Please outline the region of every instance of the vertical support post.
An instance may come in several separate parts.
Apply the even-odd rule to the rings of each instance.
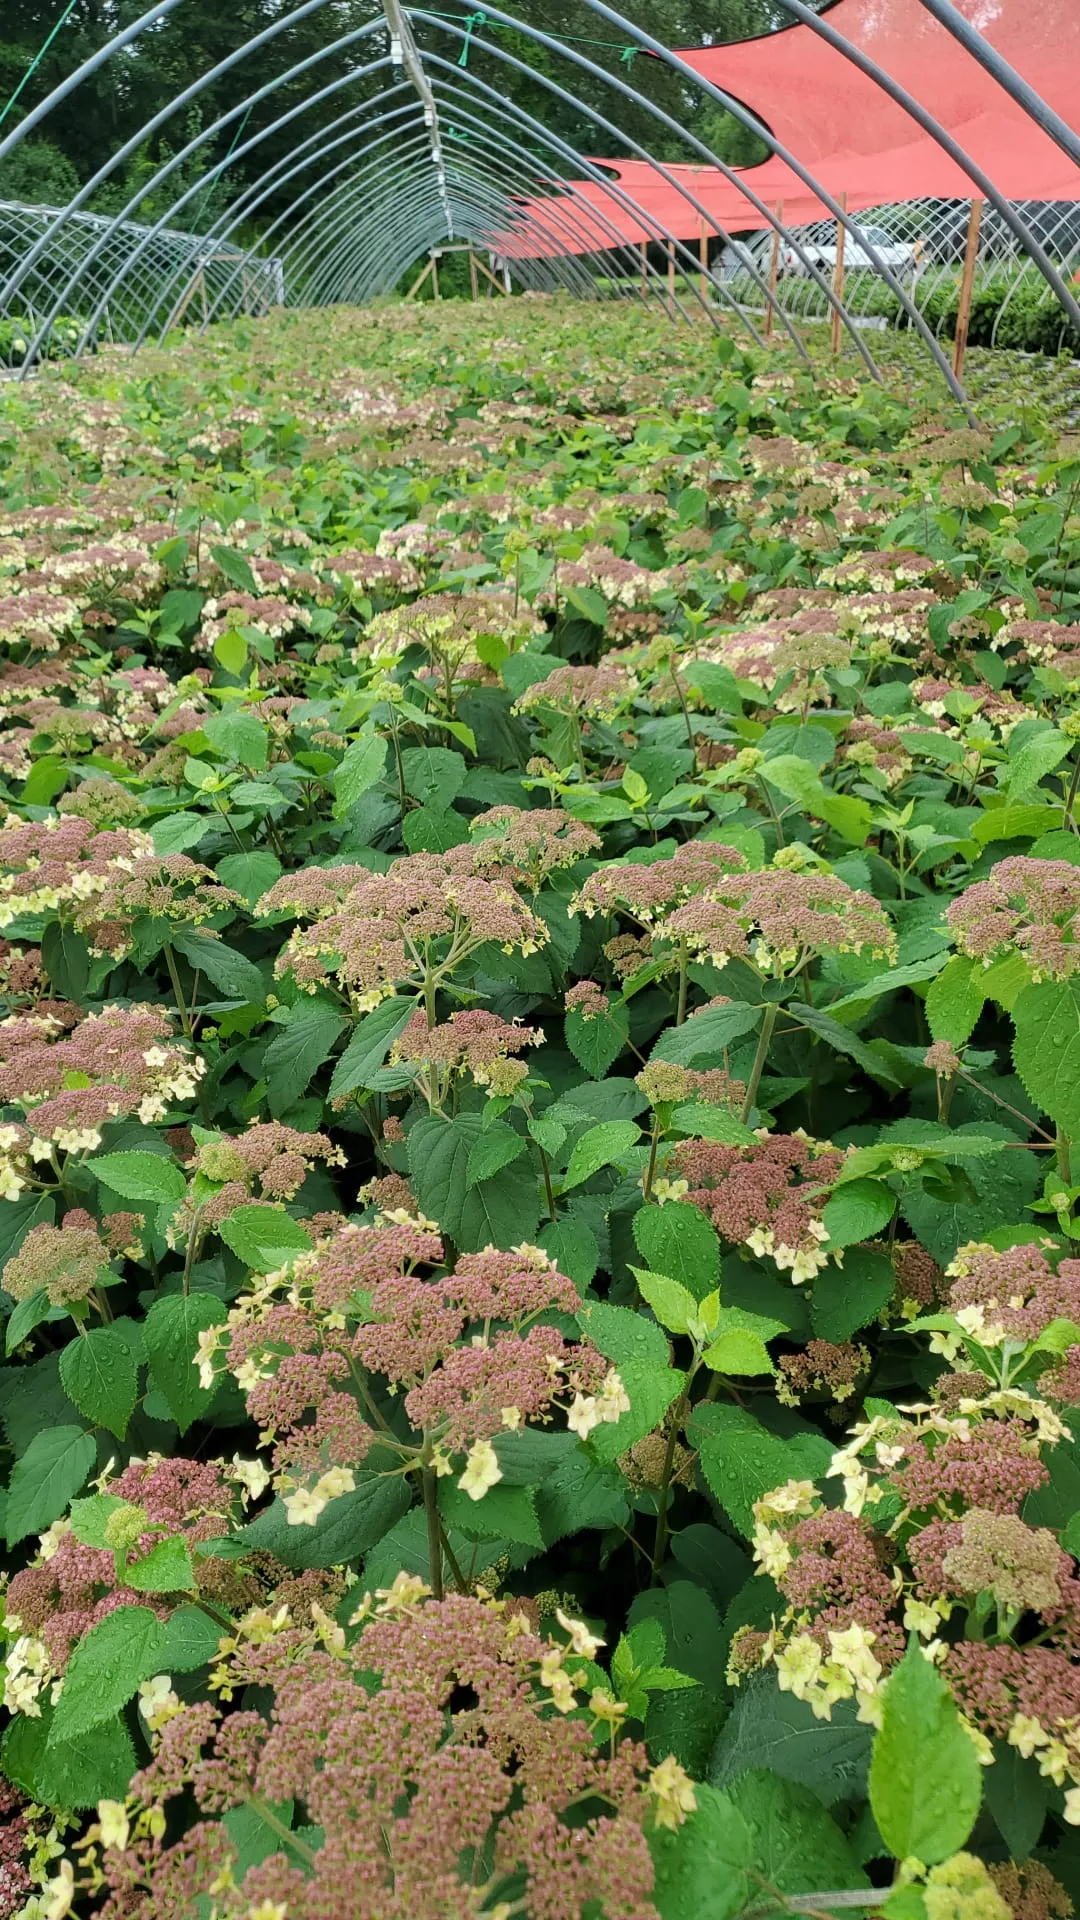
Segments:
[[[709,296],[708,255],[708,227],[703,217],[700,224],[699,247],[699,257],[701,269],[700,291],[703,302],[708,302]]]
[[[641,285],[641,296],[644,303],[648,297],[647,258],[647,243],[644,239],[639,242]]]
[[[833,283],[833,290],[838,302],[843,300],[845,277],[845,248],[846,230],[842,221],[838,219],[836,226],[836,254]],[[842,316],[835,307],[831,314],[831,351],[834,356],[838,356],[841,350],[842,338]],[[837,198],[842,212],[847,213],[847,195],[842,191]]]
[[[781,240],[780,227],[782,223],[784,202],[779,200],[775,209],[778,226],[773,231],[769,265],[768,284],[770,299],[767,305],[764,327],[764,334],[767,339],[772,337],[774,323],[775,305],[778,289],[780,248]]]
[[[436,301],[440,298],[438,269],[438,261],[440,256],[437,251],[433,251],[431,257],[431,262],[433,293],[433,297]]]
[[[479,294],[477,267],[475,256],[471,250],[468,257],[469,261],[471,292],[471,298],[473,302],[477,301]]]
[[[676,311],[676,267],[673,247],[669,243],[667,251],[667,285],[668,301],[673,318]]]
[[[971,203],[957,314],[953,360],[953,370],[958,380],[962,377],[968,343],[975,272],[978,254],[982,215],[984,201],[976,197]]]

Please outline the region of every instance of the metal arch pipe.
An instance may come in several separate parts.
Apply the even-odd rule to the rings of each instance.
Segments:
[[[60,212],[38,246],[47,245],[58,228],[83,208],[96,190],[129,157],[182,107],[191,103],[207,85],[228,71],[257,47],[270,41],[288,27],[325,4],[327,0],[303,0],[301,5],[269,26],[239,49],[235,49],[214,67],[201,75],[153,117],[108,159]],[[202,143],[203,139],[244,112],[250,103],[243,103],[231,110],[204,135],[184,149],[185,158]],[[0,311],[11,297],[20,282],[17,278],[0,286]],[[123,224],[132,208],[138,204],[137,200],[131,202],[110,224],[114,230]],[[362,32],[368,33],[381,23],[372,21]],[[35,250],[23,265],[30,266],[38,255]],[[288,75],[279,76],[274,86],[297,70],[293,68]],[[179,0],[167,0],[168,7],[179,4]],[[64,90],[58,90],[57,98],[64,98]],[[0,160],[6,149],[0,145]],[[150,189],[144,188],[140,198]],[[321,51],[315,58],[324,57]]]
[[[791,247],[851,335],[854,344],[872,376],[880,382],[881,373],[842,302],[803,247],[796,230],[790,229],[739,175],[665,111],[643,97],[619,77],[609,73],[572,48],[492,5],[487,10],[489,17],[514,28],[611,87],[644,110],[682,140],[743,193],[744,197],[761,213],[763,223],[779,233]],[[645,161],[719,234],[726,232],[690,190],[645,149],[593,109],[549,78],[497,45],[481,39],[474,30],[473,42],[498,60],[513,67],[592,120]],[[774,301],[755,265],[747,269],[806,358],[805,351],[780,304]],[[411,14],[464,39],[464,28],[413,5]],[[705,85],[692,69],[685,69],[689,78]],[[757,123],[747,114],[746,122],[757,131]]]
[[[282,185],[296,173],[302,172],[305,168],[321,158],[335,146],[340,144],[343,139],[347,139],[348,135],[341,135],[336,139],[330,140],[326,137],[335,131],[336,127],[356,118],[357,114],[364,112],[369,107],[388,97],[387,93],[372,102],[365,103],[359,107],[351,109],[329,128],[322,129],[302,144],[307,148],[322,139],[325,143],[317,152],[308,154],[294,165],[285,175],[274,180],[272,176],[274,172],[279,172],[282,161],[261,184],[261,189],[253,202],[247,195],[247,205],[237,212],[238,201],[230,211],[233,216],[233,221],[247,216],[270,191],[279,191]],[[318,182],[281,214],[263,237],[264,246],[274,233],[295,211],[296,206],[302,201],[311,197],[312,192],[319,190]],[[377,121],[368,121],[369,128],[377,124],[398,116],[400,109],[392,115],[380,115]],[[523,151],[515,142],[515,151],[519,153]],[[380,141],[386,137],[383,133],[378,136]],[[582,279],[587,282],[589,277],[583,274]],[[287,248],[285,258],[288,258],[289,250]],[[295,244],[302,244],[301,240]]]
[[[401,0],[382,0],[382,6],[391,34],[391,57],[393,64],[402,66],[419,98],[423,108],[425,125],[429,138],[430,154],[441,196],[443,200],[449,237],[453,239],[453,218],[446,190],[446,175],[437,107],[407,15],[402,11]]]
[[[112,232],[125,221],[133,206],[153,191],[188,158],[233,119],[273,92],[277,86],[340,49],[340,45],[386,29],[381,19],[352,32],[330,47],[322,49],[262,88],[222,116],[163,164],[112,224]],[[249,153],[271,134],[339,87],[365,77],[370,73],[390,64],[389,53],[341,78],[337,82],[296,105],[271,125],[234,150],[226,164],[234,164]],[[192,183],[146,233],[130,257],[129,266],[135,263],[181,208],[205,191],[206,181],[201,178]],[[83,351],[98,316],[96,310],[91,316],[76,348],[76,358]],[[33,346],[35,350],[62,307],[62,300],[50,313]],[[83,274],[81,269],[65,289],[63,300],[67,300]],[[324,0],[306,0],[305,11],[314,5],[324,4]],[[222,173],[226,163],[222,162],[213,172]]]
[[[690,189],[644,149],[586,103],[577,99],[547,76],[532,69],[502,48],[480,40],[474,32],[475,43],[540,84],[563,102],[572,106],[631,150],[637,157],[645,159],[697,214],[719,233],[723,231]],[[684,132],[672,118],[614,77],[580,55],[570,54],[574,62],[617,88],[627,97],[644,107],[670,130],[679,134],[713,161],[710,151]],[[748,272],[802,357],[810,362],[805,347],[784,310],[754,262],[748,264]],[[830,299],[834,298],[831,290],[810,258],[805,254],[797,237],[753,194],[744,188],[752,202],[760,208],[767,221],[777,229],[794,248],[812,276]],[[642,223],[655,225],[664,238],[674,240],[615,182],[594,167],[590,167],[590,176],[595,177],[612,196],[629,205]],[[464,40],[465,32],[457,23],[424,13],[415,6],[411,11]],[[467,77],[472,88],[482,91],[487,98],[497,102],[501,96],[468,69]],[[731,299],[731,307],[761,345],[765,344],[745,312]],[[427,59],[451,73],[460,74],[461,68],[430,52]],[[879,372],[863,343],[856,334],[856,343],[873,376],[880,379]],[[515,103],[506,102],[532,129],[545,130]],[[722,163],[716,163],[728,179],[737,177]],[[523,27],[525,32],[546,42],[550,38]],[[680,252],[692,259],[683,243],[678,241]],[[522,24],[504,14],[503,19],[515,26]],[[699,271],[698,262],[692,262],[695,274]],[[557,51],[569,51],[552,42]]]
[[[330,140],[325,137],[333,132],[336,126],[356,118],[357,114],[365,111],[365,107],[379,102],[377,100],[352,109],[330,128],[320,130],[303,144],[308,147],[321,139],[325,143],[316,151],[308,154],[294,164],[285,175],[274,179],[270,176],[260,185],[262,189],[254,202],[249,200],[248,205],[238,212],[233,208],[233,219],[245,218],[266,194],[279,190],[294,175],[302,172],[308,167],[320,160],[333,148],[349,138],[347,133],[339,135],[337,139]],[[277,229],[294,214],[298,205],[326,186],[326,175],[317,182],[281,213],[263,237],[264,245]],[[308,252],[317,244],[318,235],[315,242],[309,242],[306,228],[291,247],[287,246],[282,255],[283,263],[293,264],[290,257],[298,246],[308,245]],[[388,114],[378,116],[378,121],[369,121],[365,130],[369,131],[373,126],[399,118],[402,110],[399,108]],[[364,151],[369,151],[372,144],[380,144],[389,136],[383,131]],[[357,154],[350,154],[336,172],[351,164],[357,158]],[[220,305],[221,301],[228,288],[228,281],[216,304]],[[275,171],[279,171],[283,163],[279,162]],[[380,98],[387,98],[390,94],[385,94]],[[362,177],[366,178],[368,167]],[[373,160],[370,165],[378,164]],[[210,314],[207,321],[214,317]],[[299,270],[299,264],[293,270]],[[409,144],[416,145],[416,140]]]
[[[805,0],[780,0],[782,6],[879,86],[897,104],[946,152],[994,207],[1038,269],[1080,331],[1080,306],[1036,237],[987,174],[946,129],[911,93],[872,59],[805,4]],[[940,20],[937,0],[920,0]],[[1080,141],[1075,136],[1076,156],[1080,160]]]
[[[358,250],[362,251],[371,244],[372,227],[370,222],[362,228],[359,236],[352,236],[344,266],[334,261],[333,269],[339,272],[339,287],[341,275],[351,272]],[[485,221],[506,217],[506,197],[495,186],[495,199],[487,203],[481,208]],[[302,258],[305,269],[313,253],[317,256],[320,249],[325,253],[327,246],[334,246],[334,235],[327,241],[326,236],[318,235],[313,243],[308,234],[300,243],[307,250]],[[577,275],[571,272],[562,274],[562,282],[572,291],[587,282],[587,276],[580,270]],[[343,190],[343,197],[350,197],[357,189],[357,182],[347,182]],[[392,227],[395,212],[391,208],[388,217]],[[338,289],[336,285],[332,290],[332,298],[338,297]],[[490,184],[486,179],[482,184],[488,189]],[[564,265],[569,269],[571,263],[565,260]],[[351,163],[347,159],[342,168]],[[377,220],[376,232],[379,224]]]
[[[546,143],[563,154],[574,166],[583,167],[602,184],[608,184],[600,171],[587,162],[571,147],[554,136],[547,134],[540,124],[514,107],[512,111],[512,123],[515,124],[523,120],[528,129],[540,135]],[[252,188],[245,189],[234,203],[229,208],[225,209],[210,231],[210,238],[221,228],[222,221],[229,218],[230,213],[234,213],[236,208],[243,206],[243,211],[237,214],[224,230],[224,237],[219,233],[219,243],[245,215],[250,213],[266,194],[259,192],[253,201],[251,197]],[[637,204],[627,195],[619,189],[618,196],[630,211],[636,213],[646,224],[650,224],[665,243],[671,244],[672,240],[662,227],[641,209],[637,207]],[[350,110],[350,114],[339,117],[344,120],[388,97],[395,89],[391,89],[382,95],[376,97],[375,101],[363,102],[360,108]],[[509,103],[505,105],[498,101],[496,96],[493,101],[493,111],[502,119],[511,118],[511,114],[507,110]],[[681,242],[675,241],[674,245],[685,257],[692,271],[696,273],[696,264],[687,249],[684,248]],[[602,223],[611,232],[614,242],[618,245],[622,238],[607,220],[606,216],[602,216]],[[320,98],[344,84],[340,79],[330,88],[323,90]],[[237,271],[244,263],[249,262],[254,256],[241,255]],[[310,146],[312,142],[321,136],[317,133],[304,142],[302,146]],[[572,194],[574,191],[573,182],[561,181]],[[483,123],[475,122],[472,114],[465,114],[473,124],[481,125]],[[440,65],[446,64],[441,61],[438,56],[434,56]],[[320,130],[323,135],[333,129]],[[698,297],[695,290],[695,296],[699,304],[703,304]],[[268,236],[264,235],[263,240],[264,246]],[[446,89],[456,93],[457,89]],[[586,285],[590,277],[586,275]],[[683,312],[684,319],[689,317]],[[281,162],[275,164],[280,168]],[[736,306],[736,312],[740,311]]]
[[[182,107],[191,103],[209,84],[287,28],[325,4],[328,0],[302,0],[302,4],[270,25],[203,74],[155,116],[107,161],[62,211],[53,227],[60,226],[84,205],[93,192],[127,158]],[[227,111],[168,159],[108,225],[107,234],[114,233],[127,222],[131,213],[149,193],[220,131],[251,109],[280,86],[349,44],[365,39],[377,31],[385,31],[385,22],[381,17],[338,37],[330,46],[321,48]],[[18,276],[0,288],[1,309],[19,283]],[[203,177],[173,208],[206,188],[206,181]],[[163,219],[147,232],[155,236],[167,222]],[[51,235],[46,234],[38,245],[43,249]],[[228,157],[231,164],[238,158],[236,150]],[[224,171],[224,161],[210,175]],[[31,255],[25,265],[34,263]]]
[[[548,142],[574,163],[585,168],[588,176],[599,184],[644,226],[652,231],[655,238],[683,260],[690,270],[691,297],[715,326],[715,318],[696,287],[701,266],[685,242],[673,235],[651,214],[646,211],[619,183],[610,181],[601,170],[555,136],[545,135]],[[539,123],[513,102],[500,103],[492,90],[475,75],[467,74],[472,86],[491,98],[490,111],[522,123],[531,132],[544,131]],[[729,299],[730,307],[759,344],[765,345],[757,328],[734,299]],[[453,75],[461,74],[459,68],[435,54],[428,54],[429,60]],[[441,91],[457,99],[462,92],[457,84],[448,80],[440,83]],[[475,118],[468,109],[456,106],[454,110],[475,124]],[[599,210],[585,202],[590,218],[600,219]],[[807,356],[798,335],[789,327],[795,345]],[[679,311],[689,325],[690,317],[677,300]],[[611,232],[611,225],[605,214],[601,223]],[[767,300],[773,299],[766,283],[765,290]],[[472,92],[462,96],[472,101]],[[572,189],[574,182],[565,182],[567,186]],[[657,272],[649,265],[650,274]]]
[[[477,128],[482,136],[490,134],[490,129],[481,122],[466,108],[456,106],[455,111],[471,125]],[[622,244],[622,237],[608,220],[606,215],[599,215],[600,224],[611,234],[614,251]],[[580,156],[576,155],[573,149],[566,146],[563,142],[554,140],[553,136],[548,136],[549,142],[561,149],[574,164],[580,163]],[[577,200],[573,182],[566,182],[556,175],[548,176],[568,188],[572,199]],[[655,226],[661,238],[670,243],[671,237],[656,223],[651,221],[651,216],[643,215],[646,220]],[[492,108],[499,119],[511,118],[503,108],[497,105]],[[679,243],[675,243],[685,255],[691,267],[695,266],[691,255]],[[442,90],[457,96],[459,89],[447,87]],[[633,210],[640,212],[633,201],[627,199],[626,204]],[[602,181],[603,177],[596,168],[590,168],[597,178]],[[685,319],[689,318],[679,302],[676,302]],[[515,143],[515,152],[524,152],[519,143]],[[655,270],[650,267],[649,271],[651,276],[658,280]],[[587,284],[591,284],[591,277],[586,273],[584,277]],[[548,209],[549,218],[555,218],[553,211]],[[589,207],[590,215],[595,215],[595,210]],[[563,202],[564,209],[568,203]]]
[[[314,236],[306,228],[295,244],[303,250],[299,262],[290,262],[294,272],[311,271],[311,261],[319,262],[319,256],[340,243],[339,237],[333,234],[327,235],[319,229]],[[370,220],[364,223],[358,235],[351,236],[349,270],[355,256],[357,247],[366,248],[371,244],[372,232],[378,233],[382,219],[382,208],[390,192],[391,183],[395,176],[391,173],[381,199],[379,209],[374,222]],[[335,215],[339,215],[340,206],[363,189],[370,166],[359,177],[346,182],[336,194],[332,204]],[[353,164],[355,156],[349,155],[336,170],[340,172]],[[490,205],[484,205],[483,212],[485,218],[491,218],[494,208]],[[321,287],[313,304],[323,304],[325,300]],[[500,210],[505,208],[505,196],[494,203]],[[391,207],[388,216],[391,226],[397,210]],[[320,183],[316,183],[316,187],[308,190],[308,194],[317,189]],[[323,268],[321,264],[315,269],[321,273]],[[458,192],[456,181],[453,185],[453,191]],[[335,270],[339,263],[334,262]]]
[[[923,7],[1045,132],[1074,163],[1080,166],[1080,136],[986,39],[982,33],[960,13],[950,0],[919,0]]]
[[[87,57],[78,69],[61,82],[34,108],[29,111],[0,143],[0,164],[19,143],[57,106],[109,59],[139,36],[142,32],[162,19],[179,4],[179,0],[159,0],[150,9],[127,27],[118,32],[102,47]]]
[[[706,79],[647,32],[633,24],[603,0],[583,0],[589,10],[626,33],[630,38],[725,107],[745,128],[763,138],[775,154],[789,166],[851,236],[898,299],[932,355],[949,388],[973,425],[977,423],[963,388],[942,350],[904,289],[853,218],[847,214],[825,186],[784,145],[733,96]],[[842,301],[836,301],[829,288],[830,303],[866,355],[852,319]],[[501,18],[527,34],[539,38],[538,32],[492,6],[488,10],[492,18]],[[683,136],[714,164],[718,164],[715,154],[685,131]],[[769,225],[779,230],[779,223],[764,203],[760,203]],[[750,197],[744,181],[740,190]]]

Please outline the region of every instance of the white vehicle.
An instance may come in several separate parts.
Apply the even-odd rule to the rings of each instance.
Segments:
[[[919,253],[915,244],[899,238],[881,227],[871,225],[861,228],[866,240],[873,248],[879,260],[895,274],[909,273],[917,264]],[[836,222],[820,222],[798,236],[802,253],[817,269],[830,273],[835,269],[837,254]],[[870,254],[846,231],[844,245],[844,263],[847,270],[876,269]],[[782,242],[779,253],[780,270],[786,273],[806,273],[806,265],[790,242]]]

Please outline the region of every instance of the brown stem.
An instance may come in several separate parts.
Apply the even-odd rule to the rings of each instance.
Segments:
[[[437,1477],[433,1469],[427,1467],[422,1470],[422,1483],[427,1529],[429,1576],[433,1597],[440,1602],[444,1597],[443,1550],[443,1536],[437,1504]]]

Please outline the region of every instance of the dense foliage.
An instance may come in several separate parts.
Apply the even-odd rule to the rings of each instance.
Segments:
[[[883,1905],[891,1920],[1067,1920],[1080,1878],[1080,938],[1080,457],[1061,371],[973,354],[978,430],[953,414],[902,340],[888,382],[625,311],[498,302],[271,319],[141,355],[51,366],[0,401],[0,780],[0,1298],[6,1323],[0,1409],[7,1473],[0,1914],[256,1920],[529,1915],[534,1920],[710,1920]]]

